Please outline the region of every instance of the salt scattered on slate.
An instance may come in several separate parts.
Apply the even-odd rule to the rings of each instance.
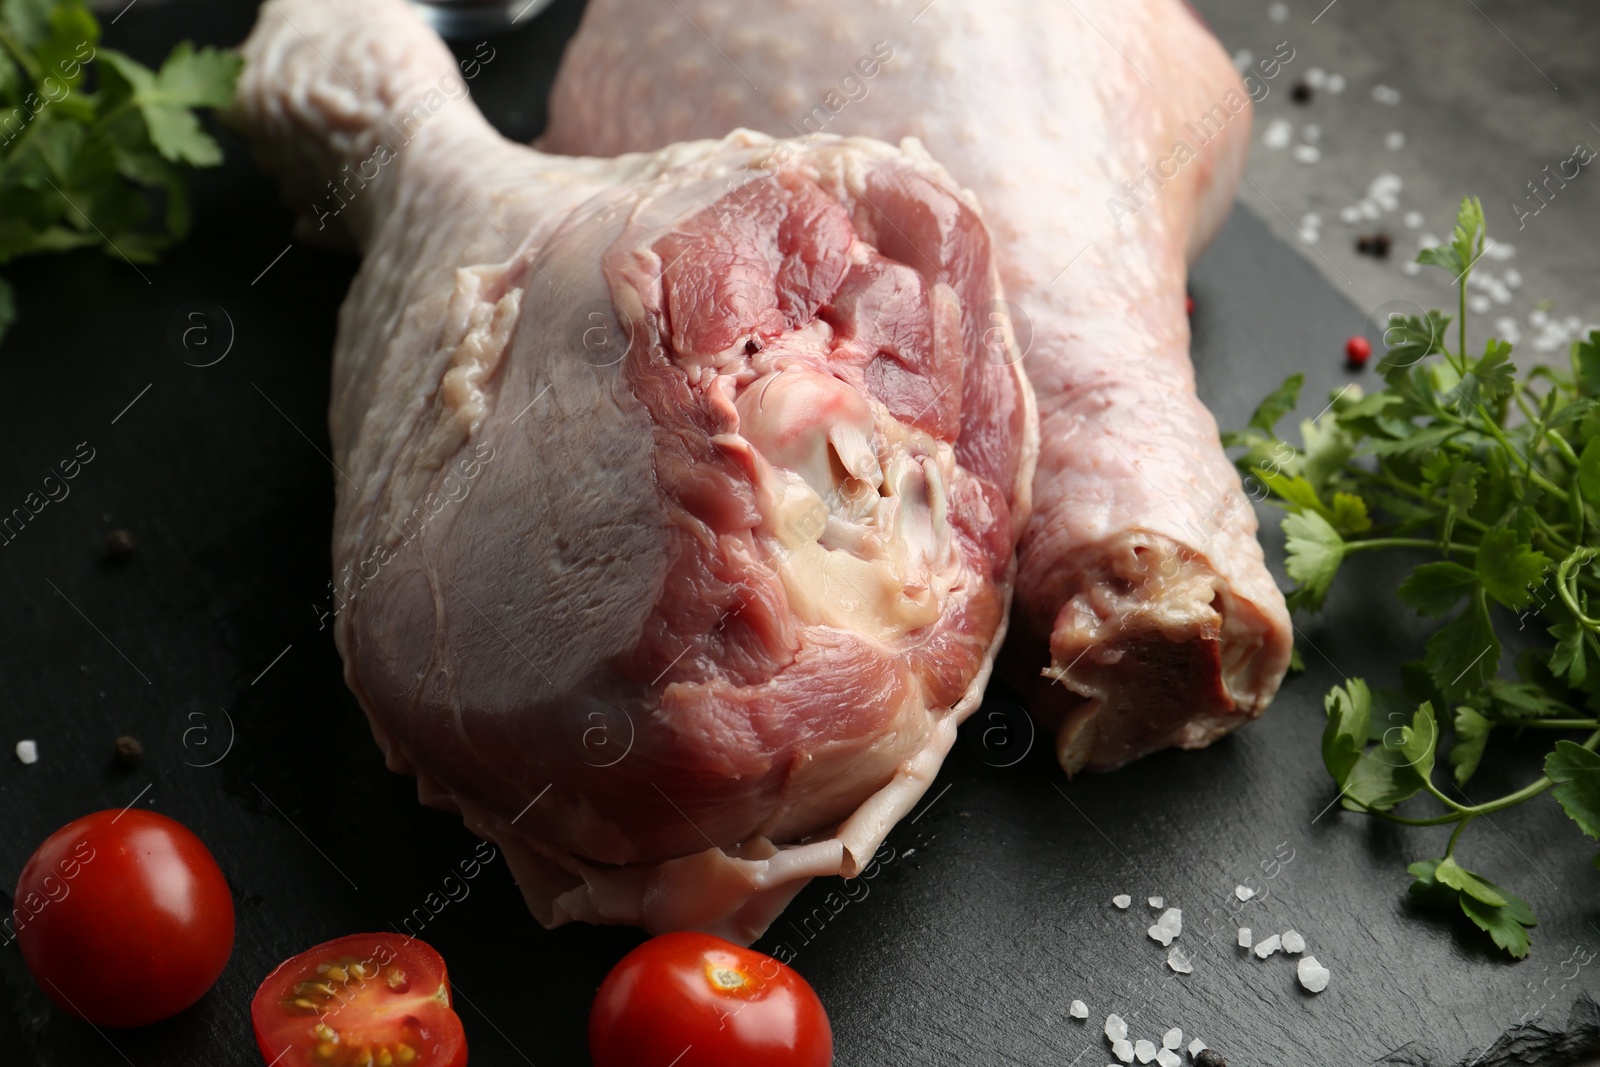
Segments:
[[[15,754],[19,761],[26,765],[30,765],[38,762],[38,755],[36,742],[32,740],[23,740],[16,743]]]
[[[1120,1015],[1113,1013],[1107,1016],[1104,1026],[1104,1032],[1106,1037],[1113,1042],[1125,1039],[1127,1035],[1127,1025]]]
[[[1489,239],[1486,243],[1482,254],[1490,259],[1503,261],[1512,258],[1515,254],[1515,247],[1508,243]]]
[[[1177,908],[1170,908],[1165,910],[1157,920],[1157,924],[1169,929],[1175,936],[1182,933],[1182,910]]]
[[[1515,319],[1506,315],[1494,321],[1495,330],[1498,337],[1514,345],[1520,340],[1520,329]]]
[[[1402,264],[1402,272],[1408,275],[1414,276],[1420,273],[1421,265],[1414,261],[1408,261]]]
[[[1413,229],[1420,227],[1423,223],[1424,219],[1423,215],[1417,211],[1410,211],[1405,214],[1403,221],[1406,226]]]
[[[1168,966],[1175,972],[1179,974],[1193,974],[1193,968],[1187,956],[1179,946],[1173,946],[1169,951],[1167,959]]]
[[[1273,22],[1278,23],[1282,23],[1286,21],[1289,15],[1289,11],[1287,5],[1281,2],[1275,2],[1268,6],[1267,12],[1269,19]]]
[[[1310,992],[1317,993],[1323,991],[1328,985],[1330,974],[1329,970],[1318,962],[1314,956],[1306,955],[1300,960],[1297,966],[1297,973],[1301,985]]]
[[[1183,1034],[1181,1028],[1175,1027],[1168,1030],[1163,1038],[1163,1047],[1170,1050],[1176,1050],[1181,1046]]]
[[[1236,898],[1242,902],[1250,899],[1255,896],[1255,892],[1252,888],[1242,885],[1237,885],[1234,891]]]
[[[1154,909],[1161,909],[1164,905],[1164,898],[1160,896],[1152,896],[1148,898],[1148,905]]]
[[[1134,1045],[1125,1039],[1121,1039],[1112,1042],[1112,1051],[1114,1056],[1123,1063],[1132,1063],[1134,1058]]]
[[[1313,66],[1306,71],[1305,78],[1306,83],[1313,89],[1321,89],[1325,87],[1327,79],[1326,73],[1322,68]]]
[[[1520,287],[1522,282],[1520,272],[1514,268],[1509,268],[1504,272],[1503,279],[1506,285],[1513,289]]]
[[[1071,1003],[1069,1010],[1071,1017],[1078,1019],[1087,1019],[1088,1015],[1088,1010],[1086,1005],[1083,1001],[1074,999]]]
[[[1254,952],[1259,959],[1264,959],[1278,951],[1281,942],[1279,935],[1274,934],[1255,944]]]
[[[1283,950],[1290,954],[1299,954],[1305,950],[1305,939],[1298,931],[1290,930],[1283,933],[1281,941]]]
[[[1339,95],[1344,89],[1346,84],[1346,80],[1343,75],[1335,73],[1329,76],[1327,80],[1326,89],[1332,95]]]
[[[1201,1051],[1205,1050],[1208,1046],[1199,1038],[1195,1038],[1189,1043],[1188,1050],[1191,1056],[1198,1056]]]
[[[1348,224],[1356,224],[1360,222],[1362,218],[1362,213],[1359,207],[1352,205],[1341,209],[1340,216],[1342,221]]]
[[[1379,83],[1372,89],[1372,98],[1376,101],[1394,107],[1400,103],[1401,97],[1399,90]]]
[[[1469,297],[1467,302],[1469,309],[1476,313],[1483,314],[1491,310],[1492,303],[1489,297],[1482,294],[1474,294]]]
[[[1243,71],[1251,67],[1254,62],[1254,54],[1248,49],[1241,49],[1233,56],[1233,61],[1236,69]]]
[[[1362,200],[1358,208],[1359,213],[1362,218],[1369,220],[1375,220],[1379,218],[1382,212],[1381,206],[1379,202],[1369,197]]]
[[[1252,932],[1250,928],[1246,927],[1240,927],[1238,931],[1237,943],[1240,947],[1248,949],[1252,944]]]
[[[1141,1039],[1135,1043],[1135,1055],[1140,1063],[1148,1064],[1156,1057],[1156,1047],[1150,1040]]]
[[[1157,1051],[1156,1062],[1162,1067],[1178,1067],[1181,1063],[1181,1059],[1170,1050],[1164,1048]]]
[[[1391,151],[1398,151],[1404,148],[1406,142],[1406,138],[1404,133],[1400,131],[1391,131],[1385,135],[1384,142],[1385,147]]]
[[[1176,935],[1173,931],[1157,923],[1149,927],[1147,932],[1150,937],[1164,946],[1170,946]]]
[[[1112,902],[1118,909],[1125,909],[1129,907],[1131,903],[1131,896],[1124,894],[1120,894],[1112,897]]]
[[[1292,139],[1293,133],[1293,125],[1286,119],[1280,117],[1272,120],[1263,134],[1262,139],[1263,145],[1268,148],[1277,149],[1288,147]]]
[[[1296,161],[1305,164],[1312,164],[1318,162],[1321,157],[1320,151],[1315,145],[1307,144],[1293,146],[1291,155]]]

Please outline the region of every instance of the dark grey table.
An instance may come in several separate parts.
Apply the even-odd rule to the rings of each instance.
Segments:
[[[71,489],[0,551],[0,813],[0,884],[9,887],[33,847],[55,827],[84,812],[136,802],[179,818],[209,842],[235,890],[238,942],[222,981],[197,1006],[165,1024],[106,1036],[53,1008],[30,980],[14,944],[0,949],[0,1063],[259,1065],[248,1023],[248,998],[274,963],[320,940],[401,922],[476,844],[455,818],[417,805],[411,781],[386,773],[315,609],[325,591],[332,496],[323,425],[334,316],[354,262],[289,244],[287,215],[237,139],[225,138],[227,164],[195,181],[197,227],[188,242],[141,276],[120,261],[90,253],[12,265],[23,318],[0,350],[1,506],[17,503],[84,440],[96,454]],[[1576,950],[1600,951],[1599,879],[1575,830],[1548,800],[1505,813],[1472,834],[1468,863],[1531,899],[1542,918],[1532,958],[1514,966],[1405,902],[1405,861],[1439,853],[1443,835],[1379,825],[1338,811],[1318,757],[1322,693],[1345,675],[1389,682],[1419,633],[1387,596],[1395,575],[1375,568],[1346,581],[1324,614],[1300,622],[1309,670],[1289,681],[1267,718],[1201,754],[1161,754],[1114,775],[1064,781],[1043,738],[1010,767],[968,730],[918,814],[897,828],[871,881],[814,883],[759,944],[788,947],[831,1011],[841,1064],[1107,1064],[1099,1023],[1113,1010],[1155,1041],[1172,1024],[1224,1051],[1233,1065],[1468,1061],[1521,1020],[1557,1031],[1600,967],[1561,968]],[[531,921],[502,862],[493,864],[423,931],[449,962],[476,1065],[583,1064],[587,1004],[603,974],[641,936],[632,930],[571,927],[548,933]],[[1238,212],[1194,274],[1196,355],[1202,391],[1225,426],[1242,424],[1257,398],[1294,368],[1307,372],[1306,416],[1348,379],[1339,350],[1363,318],[1250,214]],[[536,73],[548,79],[580,4],[565,0],[499,47],[473,92],[503,131],[526,140],[543,125],[525,87]],[[123,17],[107,40],[152,63],[179,37],[231,45],[249,30],[250,6],[183,0]],[[1300,930],[1334,976],[1326,993],[1303,994],[1285,956],[1259,962],[1234,947],[1235,926]],[[196,301],[232,321],[232,350],[213,367],[192,367],[171,332]],[[1151,894],[1183,909],[1194,974],[1176,977],[1148,936]],[[119,569],[102,560],[105,533],[121,526],[138,535],[135,558]],[[142,738],[148,755],[135,771],[112,766],[111,740],[127,732]],[[37,739],[41,761],[25,767],[8,755],[18,738]],[[1261,890],[1249,905],[1229,904],[1241,882]],[[1072,998],[1090,1004],[1088,1024],[1067,1017]],[[1136,898],[1126,913],[1109,904],[1122,891]]]

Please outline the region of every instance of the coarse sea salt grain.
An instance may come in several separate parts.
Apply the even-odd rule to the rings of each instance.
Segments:
[[[1309,991],[1315,993],[1323,991],[1328,985],[1330,974],[1329,970],[1318,962],[1314,956],[1307,955],[1301,958],[1297,966],[1297,975],[1302,986]]]
[[[1492,302],[1490,298],[1482,294],[1474,294],[1469,297],[1467,302],[1469,309],[1476,313],[1482,314],[1491,310]]]
[[[1172,931],[1174,935],[1182,934],[1182,910],[1177,908],[1167,908],[1157,920],[1157,924]]]
[[[1421,265],[1414,261],[1408,261],[1402,264],[1402,272],[1413,277],[1421,272]]]
[[[1236,69],[1243,71],[1251,67],[1254,62],[1254,54],[1248,49],[1241,49],[1234,54],[1233,61]]]
[[[1320,150],[1315,145],[1307,144],[1293,146],[1291,157],[1302,164],[1313,164],[1320,161],[1321,155]]]
[[[1238,928],[1237,946],[1248,949],[1252,944],[1252,932],[1251,928],[1245,927]]]
[[[1176,1050],[1181,1046],[1183,1035],[1181,1028],[1173,1027],[1167,1031],[1163,1038],[1162,1044],[1164,1048],[1171,1050]]]
[[[1522,283],[1522,278],[1519,271],[1515,268],[1507,268],[1503,275],[1503,279],[1506,285],[1513,289],[1520,287]]]
[[[1179,974],[1193,974],[1193,966],[1180,946],[1174,946],[1168,951],[1167,963],[1170,969]]]
[[[1278,951],[1281,941],[1279,935],[1274,934],[1257,943],[1254,948],[1255,955],[1260,959],[1264,959]]]
[[[1319,67],[1313,66],[1306,71],[1305,78],[1307,84],[1314,89],[1319,89],[1325,87],[1327,75],[1325,71]]]
[[[1234,891],[1236,898],[1242,902],[1251,899],[1255,894],[1255,890],[1249,887],[1242,885],[1237,885]]]
[[[1391,151],[1398,151],[1404,148],[1406,141],[1405,134],[1401,131],[1391,131],[1385,135],[1384,142],[1385,147]]]
[[[1112,897],[1112,902],[1118,909],[1127,909],[1131,904],[1131,896],[1124,894],[1120,894]]]
[[[1291,954],[1299,954],[1305,950],[1305,939],[1298,931],[1290,930],[1283,933],[1281,941],[1282,947],[1285,952]]]
[[[1286,21],[1289,15],[1289,11],[1287,5],[1281,2],[1275,2],[1270,4],[1267,10],[1267,14],[1270,20],[1276,23],[1281,23]]]
[[[1114,1042],[1125,1039],[1127,1035],[1127,1025],[1120,1015],[1113,1013],[1107,1016],[1104,1026],[1105,1037]]]
[[[1087,1019],[1088,1015],[1088,1010],[1086,1004],[1081,1000],[1074,999],[1071,1003],[1069,1010],[1071,1017],[1078,1019]]]
[[[1406,227],[1414,229],[1420,227],[1424,221],[1423,215],[1417,211],[1408,211],[1404,216],[1403,220]]]
[[[1361,208],[1352,205],[1341,209],[1340,214],[1341,221],[1352,225],[1360,222],[1362,217]]]
[[[1401,94],[1398,90],[1383,84],[1377,84],[1372,91],[1372,98],[1376,101],[1391,106],[1397,106],[1401,100]]]
[[[16,743],[15,752],[17,759],[27,766],[38,762],[38,754],[36,742],[32,740],[23,740]]]
[[[1329,76],[1326,83],[1326,89],[1330,94],[1335,95],[1342,93],[1346,84],[1346,80],[1343,75],[1335,73]]]
[[[1162,1067],[1179,1067],[1182,1061],[1173,1051],[1164,1048],[1158,1050],[1156,1056],[1156,1062]]]
[[[1208,1046],[1199,1038],[1195,1038],[1189,1043],[1188,1050],[1191,1056],[1198,1056],[1200,1052],[1205,1050]]]
[[[1164,897],[1158,896],[1150,896],[1147,901],[1150,907],[1154,909],[1160,909],[1165,905]]]
[[[1154,1060],[1156,1053],[1156,1047],[1152,1041],[1141,1039],[1135,1043],[1135,1055],[1139,1062],[1146,1064]]]
[[[1125,1039],[1112,1041],[1112,1054],[1123,1063],[1132,1063],[1134,1058],[1134,1045]]]
[[[1169,946],[1177,935],[1174,931],[1157,923],[1147,929],[1147,935],[1164,946]]]
[[[1262,142],[1265,147],[1275,149],[1281,149],[1289,146],[1293,136],[1293,125],[1288,120],[1281,118],[1275,118],[1268,125],[1262,136]]]

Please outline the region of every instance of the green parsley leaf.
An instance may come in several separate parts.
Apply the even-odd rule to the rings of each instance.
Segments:
[[[1463,892],[1458,898],[1463,912],[1474,924],[1489,934],[1495,944],[1516,959],[1525,958],[1529,952],[1530,941],[1525,928],[1533,923],[1524,923],[1506,906],[1495,907],[1484,903]]]
[[[1457,864],[1453,857],[1447,856],[1439,862],[1435,870],[1436,880],[1493,907],[1502,907],[1507,903],[1506,898],[1488,884]]]
[[[1455,737],[1449,755],[1450,762],[1454,768],[1454,779],[1458,787],[1465,786],[1475,772],[1482,759],[1493,725],[1491,721],[1471,707],[1463,705],[1456,708],[1454,722]]]
[[[1435,617],[1446,614],[1478,587],[1479,579],[1475,572],[1455,562],[1440,561],[1419,566],[1401,583],[1396,592],[1397,598],[1424,616]]]
[[[1576,475],[1577,483],[1586,500],[1600,504],[1600,437],[1591,437],[1583,447]]]
[[[1550,562],[1546,555],[1521,542],[1513,530],[1502,527],[1490,530],[1483,535],[1476,560],[1477,575],[1485,590],[1504,606],[1515,609],[1525,606],[1533,600],[1534,592]]]
[[[1600,755],[1570,741],[1557,741],[1554,751],[1545,760],[1545,773],[1556,785],[1553,795],[1570,817],[1576,822],[1583,833],[1592,838],[1600,838]]]
[[[1259,430],[1269,437],[1273,436],[1276,423],[1297,405],[1304,378],[1303,373],[1295,373],[1286,378],[1280,386],[1265,398],[1252,414],[1248,425]]]
[[[1463,700],[1472,692],[1483,688],[1498,669],[1501,645],[1488,619],[1486,610],[1479,610],[1476,597],[1474,604],[1428,639],[1424,661],[1429,676],[1442,694],[1452,701]]]
[[[1337,784],[1342,788],[1355,764],[1365,750],[1371,725],[1371,694],[1365,682],[1359,678],[1351,678],[1345,688],[1335,687],[1326,696],[1324,702],[1327,720],[1322,742],[1322,752],[1325,765]]]
[[[1343,807],[1350,810],[1372,809],[1384,812],[1422,790],[1422,781],[1399,750],[1382,745],[1374,745],[1366,749],[1354,764],[1346,780]]]
[[[1431,704],[1425,701],[1418,708],[1410,725],[1401,730],[1398,750],[1415,773],[1424,781],[1429,781],[1434,766],[1439,730]]]
[[[1315,511],[1304,511],[1287,516],[1282,525],[1287,538],[1286,572],[1301,585],[1295,592],[1297,603],[1313,610],[1321,606],[1342,561],[1345,542],[1330,523]]]
[[[1585,628],[1576,623],[1560,623],[1549,628],[1549,632],[1558,641],[1549,661],[1550,670],[1558,678],[1565,677],[1568,683],[1575,687],[1583,686],[1587,676],[1584,640]]]

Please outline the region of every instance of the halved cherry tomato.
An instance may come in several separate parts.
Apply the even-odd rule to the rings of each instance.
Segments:
[[[281,1067],[466,1067],[467,1047],[461,1022],[453,1009],[444,959],[426,943],[395,933],[354,934],[315,946],[274,968],[256,992],[250,1007],[258,1047],[268,1063]]]
[[[224,876],[202,841],[179,822],[147,810],[131,808],[90,814],[61,827],[40,845],[21,872],[10,922],[29,970],[45,993],[69,1013],[104,1027],[140,1026],[172,1016],[197,1001],[218,979],[230,956],[236,927],[232,898]]]
[[[591,1011],[589,1033],[590,1051],[595,1067],[724,1067],[747,1064],[765,1067],[827,1067],[833,1060],[832,1030],[819,999],[805,979],[776,959],[703,933],[670,933],[652,939],[624,956],[602,983]]]

